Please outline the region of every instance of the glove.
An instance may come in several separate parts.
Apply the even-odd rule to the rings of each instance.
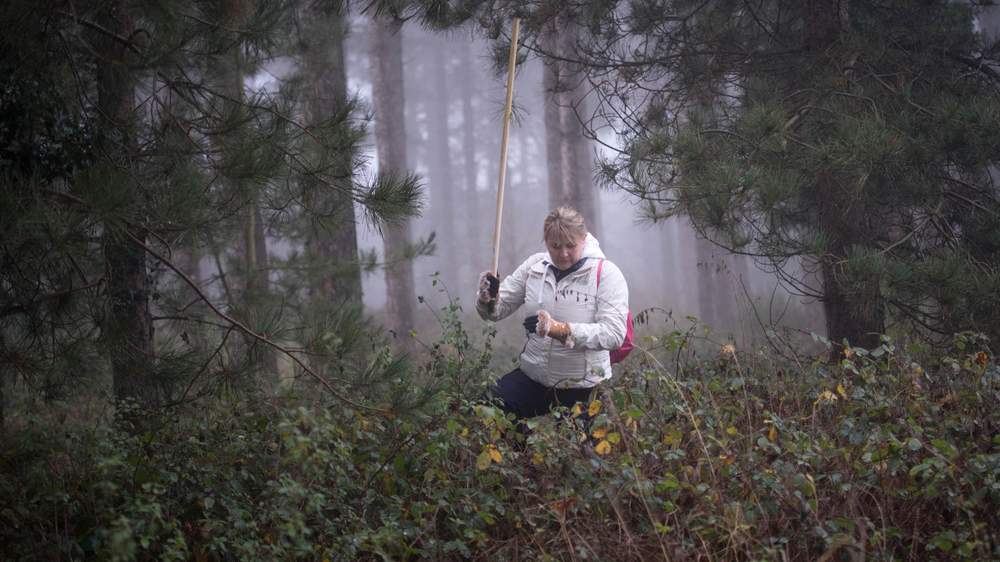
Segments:
[[[538,320],[536,329],[536,333],[543,337],[547,336],[559,341],[571,349],[574,345],[574,340],[570,337],[571,333],[570,324],[556,320],[545,310],[539,310],[537,316]]]
[[[537,314],[526,317],[523,322],[523,325],[526,330],[528,335],[536,333],[536,329],[539,322],[539,319]]]
[[[482,304],[487,304],[496,300],[498,295],[499,285],[499,279],[492,273],[487,271],[481,273],[479,278],[478,301]]]

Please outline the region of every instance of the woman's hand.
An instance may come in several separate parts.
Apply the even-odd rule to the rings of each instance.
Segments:
[[[499,279],[491,272],[485,271],[480,274],[479,280],[478,301],[482,304],[487,304],[496,300],[498,295],[499,283]]]
[[[569,323],[563,322],[556,320],[546,311],[543,309],[538,311],[535,332],[542,337],[548,336],[559,341],[571,349],[574,345],[574,341],[571,337],[571,328]],[[527,319],[525,323],[527,325]]]

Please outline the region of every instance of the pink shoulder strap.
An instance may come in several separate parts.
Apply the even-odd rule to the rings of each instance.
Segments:
[[[597,289],[599,289],[600,284],[603,265],[604,259],[600,259],[599,262],[597,270]]]

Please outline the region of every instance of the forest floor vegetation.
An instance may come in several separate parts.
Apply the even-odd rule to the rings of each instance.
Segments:
[[[493,376],[490,335],[474,343],[450,309],[443,334],[395,388],[434,388],[431,398],[409,411],[367,412],[316,399],[317,389],[296,386],[276,398],[218,397],[175,412],[138,431],[121,423],[56,422],[51,415],[8,421],[0,461],[0,559],[11,560],[717,560],[1000,560],[1000,369],[983,336],[959,333],[946,347],[937,349],[885,339],[877,349],[844,348],[840,363],[829,364],[826,351],[810,359],[727,346],[695,354],[691,330],[642,336],[638,348],[590,403],[528,422],[529,432],[520,434],[498,409],[475,401]],[[588,427],[579,421],[584,407],[595,417]]]

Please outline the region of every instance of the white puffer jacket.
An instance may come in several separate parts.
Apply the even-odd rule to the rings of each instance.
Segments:
[[[529,377],[545,386],[563,388],[587,388],[611,377],[609,350],[616,349],[624,342],[628,309],[628,289],[623,274],[617,266],[606,260],[596,238],[588,232],[582,257],[588,258],[580,268],[556,282],[551,258],[546,251],[532,255],[500,283],[497,303],[491,316],[486,305],[476,301],[478,314],[486,320],[501,320],[525,305],[520,317],[527,317],[544,308],[553,318],[570,324],[573,348],[550,338],[531,334],[520,356],[520,367]],[[600,260],[604,260],[599,289],[596,277]]]

